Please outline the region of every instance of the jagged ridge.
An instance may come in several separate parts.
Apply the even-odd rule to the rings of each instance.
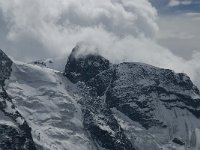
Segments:
[[[192,149],[196,149],[198,147],[197,132],[200,128],[200,96],[199,91],[187,75],[181,73],[177,74],[168,69],[163,69],[140,63],[123,63],[115,65],[108,63],[107,67],[104,67],[106,63],[99,63],[98,67],[96,67],[94,62],[109,62],[101,56],[95,55],[90,55],[75,57],[73,51],[68,60],[65,71],[65,74],[72,82],[80,84],[78,81],[83,81],[86,89],[90,86],[89,91],[90,98],[84,98],[81,102],[86,109],[84,118],[86,127],[90,132],[92,137],[104,147],[112,150],[119,149],[146,149],[143,147],[148,147],[153,150],[160,147],[165,140],[165,147],[173,148],[173,143],[180,146],[183,145]],[[135,126],[135,123],[139,123],[139,126],[142,131],[138,133],[135,131],[131,133],[127,130],[135,130],[130,127],[125,129],[121,123],[126,121],[126,119],[120,117],[124,115],[129,118],[128,124]],[[94,65],[95,69],[92,75],[88,75],[86,71],[79,71],[89,67],[91,73],[93,71]],[[115,140],[121,142],[121,148],[115,147]],[[115,136],[113,136],[114,132],[119,134],[124,138],[119,139]],[[128,143],[132,143],[130,147],[123,146],[125,140]],[[157,134],[157,131],[152,131],[153,127],[164,134]],[[115,126],[119,126],[120,131],[112,128]],[[102,129],[102,124],[108,128],[106,129]],[[154,138],[146,136],[151,133]],[[147,138],[152,142],[146,143]],[[145,138],[139,134],[146,134]],[[89,128],[89,126],[95,125],[95,127]],[[94,130],[100,132],[101,134],[94,132]],[[106,114],[102,109],[106,109]],[[77,47],[75,51],[79,51]],[[111,116],[111,118],[107,118],[107,116]],[[109,124],[110,120],[113,124]],[[192,132],[192,136],[188,134]],[[178,138],[180,142],[176,142]],[[109,140],[109,143],[104,142]],[[109,144],[113,145],[111,148]],[[98,57],[98,61],[95,59]],[[192,121],[188,121],[192,118]],[[192,138],[193,135],[196,138]]]

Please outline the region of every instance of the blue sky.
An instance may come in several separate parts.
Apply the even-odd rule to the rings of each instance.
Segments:
[[[200,11],[200,0],[175,0],[174,1],[174,2],[176,1],[177,3],[177,5],[173,6],[170,6],[170,0],[150,0],[151,4],[156,7],[159,13],[166,14],[182,13],[191,12],[199,13]],[[189,3],[183,3],[181,2],[185,2],[184,1]],[[179,1],[180,3],[179,5],[178,3]],[[172,2],[173,0],[171,0]]]
[[[149,0],[156,9],[157,9],[158,15],[157,23],[159,27],[159,31],[158,31],[156,39],[158,43],[164,47],[168,48],[175,55],[181,57],[185,59],[185,62],[179,65],[181,66],[185,65],[188,61],[195,62],[192,64],[190,64],[190,67],[197,66],[200,62],[200,58],[198,58],[198,54],[200,54],[200,43],[199,45],[200,37],[200,0]],[[196,68],[196,84],[200,86],[199,76],[200,74],[200,68]],[[182,71],[185,72],[185,70]]]
[[[156,9],[157,9],[158,13],[158,20],[157,20],[159,28],[160,29],[158,33],[157,39],[160,44],[168,48],[174,53],[178,55],[187,59],[191,58],[194,50],[195,51],[200,52],[200,47],[199,43],[200,37],[200,32],[199,28],[200,22],[200,0],[149,0]]]

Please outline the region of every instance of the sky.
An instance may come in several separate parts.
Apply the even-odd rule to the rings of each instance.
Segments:
[[[162,45],[168,48],[177,55],[179,55],[187,59],[190,59],[192,55],[192,51],[200,51],[200,46],[199,42],[200,38],[200,32],[199,28],[200,22],[200,0],[151,0],[152,3],[156,8],[158,12],[159,16],[158,22],[157,22],[160,29],[157,35],[158,42]]]
[[[200,0],[100,0],[47,0],[0,0],[0,49],[4,50],[12,59],[20,61],[29,62],[34,60],[65,56],[69,55],[72,49],[77,43],[82,44],[82,54],[97,52],[115,63],[126,61],[147,63],[159,67],[172,69],[176,72],[183,72],[188,74],[195,83],[200,87],[200,81],[198,78],[200,75],[200,46],[199,42],[200,38],[200,31],[198,26],[200,23]]]

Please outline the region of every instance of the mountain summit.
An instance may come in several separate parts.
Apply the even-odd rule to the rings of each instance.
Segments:
[[[36,149],[41,150],[106,150],[180,150],[199,150],[200,146],[200,92],[187,75],[182,73],[176,73],[172,70],[159,68],[147,64],[130,62],[126,62],[118,64],[113,64],[103,57],[98,54],[92,54],[80,55],[80,46],[76,46],[72,51],[67,60],[65,67],[64,73],[50,68],[50,65],[38,65],[37,63],[29,64],[13,62],[0,50],[0,81],[1,79],[0,112],[1,116],[0,123],[0,145],[3,150],[11,149],[22,150],[20,149],[32,150]]]
[[[103,57],[97,54],[93,54],[83,55],[79,54],[80,48],[80,46],[76,46],[72,51],[72,52],[68,58],[67,65],[66,63],[65,70],[65,74],[71,81],[75,83],[79,81],[83,81],[85,82],[92,78],[101,72],[108,69],[110,64],[110,62]]]
[[[100,56],[90,55],[85,56],[74,61],[74,59],[70,59],[74,51],[73,51],[68,60],[65,71],[65,75],[70,79],[75,79],[78,72],[82,77],[87,76],[86,80],[79,79],[79,81],[84,81],[86,86],[90,88],[90,94],[93,98],[84,100],[84,106],[87,107],[86,114],[86,126],[96,125],[95,129],[89,128],[90,132],[94,139],[101,142],[108,141],[109,138],[116,138],[118,142],[120,140],[113,136],[120,132],[114,130],[113,126],[120,126],[121,136],[124,135],[128,138],[126,140],[130,141],[135,149],[158,149],[163,144],[170,149],[172,149],[174,145],[182,147],[189,147],[194,150],[197,147],[200,123],[200,92],[187,75],[180,73],[176,74],[172,70],[159,68],[145,64],[127,62],[119,64],[110,64],[108,60]],[[67,68],[82,68],[81,71],[87,68],[94,73],[91,77],[87,71],[77,72]],[[105,131],[101,126],[107,126],[107,134],[110,133],[110,137],[105,136]],[[110,125],[107,116],[116,120]],[[118,149],[107,145],[106,148],[111,149]],[[94,71],[93,70],[93,65],[95,65],[98,64]],[[103,109],[106,109],[106,113],[104,113]],[[128,149],[124,147],[121,149]],[[96,131],[100,132],[99,135]],[[102,116],[99,118],[96,116]],[[92,122],[88,122],[89,119]]]

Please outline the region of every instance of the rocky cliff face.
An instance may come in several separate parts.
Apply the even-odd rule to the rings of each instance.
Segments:
[[[101,56],[97,55],[94,54],[94,55],[89,54],[89,55],[79,57],[80,53],[79,55],[79,46],[76,46],[72,51],[71,55],[69,56],[68,61],[65,67],[65,76],[67,76],[71,81],[75,83],[79,81],[83,81],[85,82],[89,80],[101,72],[108,69],[110,64],[108,60],[107,60]]]
[[[84,124],[86,128],[90,133],[94,140],[103,147],[111,150],[124,149],[130,150],[135,149],[143,150],[148,149],[152,150],[165,148],[170,150],[179,148],[197,150],[200,146],[199,142],[200,130],[200,92],[187,75],[181,73],[177,74],[170,70],[158,68],[146,64],[138,63],[123,63],[114,65],[104,58],[97,55],[92,55],[75,57],[73,51],[68,60],[65,71],[65,75],[71,80],[81,86],[84,91],[89,91],[80,102],[82,104],[84,115]],[[89,69],[93,73],[92,75],[86,71],[79,71]],[[77,81],[84,81],[81,84]],[[80,67],[82,69],[75,70]]]
[[[35,148],[31,135],[31,129],[28,125],[24,118],[22,116],[17,110],[15,106],[13,104],[12,100],[8,95],[4,88],[6,78],[7,79],[9,79],[12,70],[11,67],[13,62],[0,50],[0,138],[0,149],[5,150],[20,150],[25,150],[29,149],[31,150],[35,150]]]
[[[1,86],[3,85],[5,80],[8,79],[11,73],[11,70],[12,62],[2,50],[0,50],[0,82]]]

